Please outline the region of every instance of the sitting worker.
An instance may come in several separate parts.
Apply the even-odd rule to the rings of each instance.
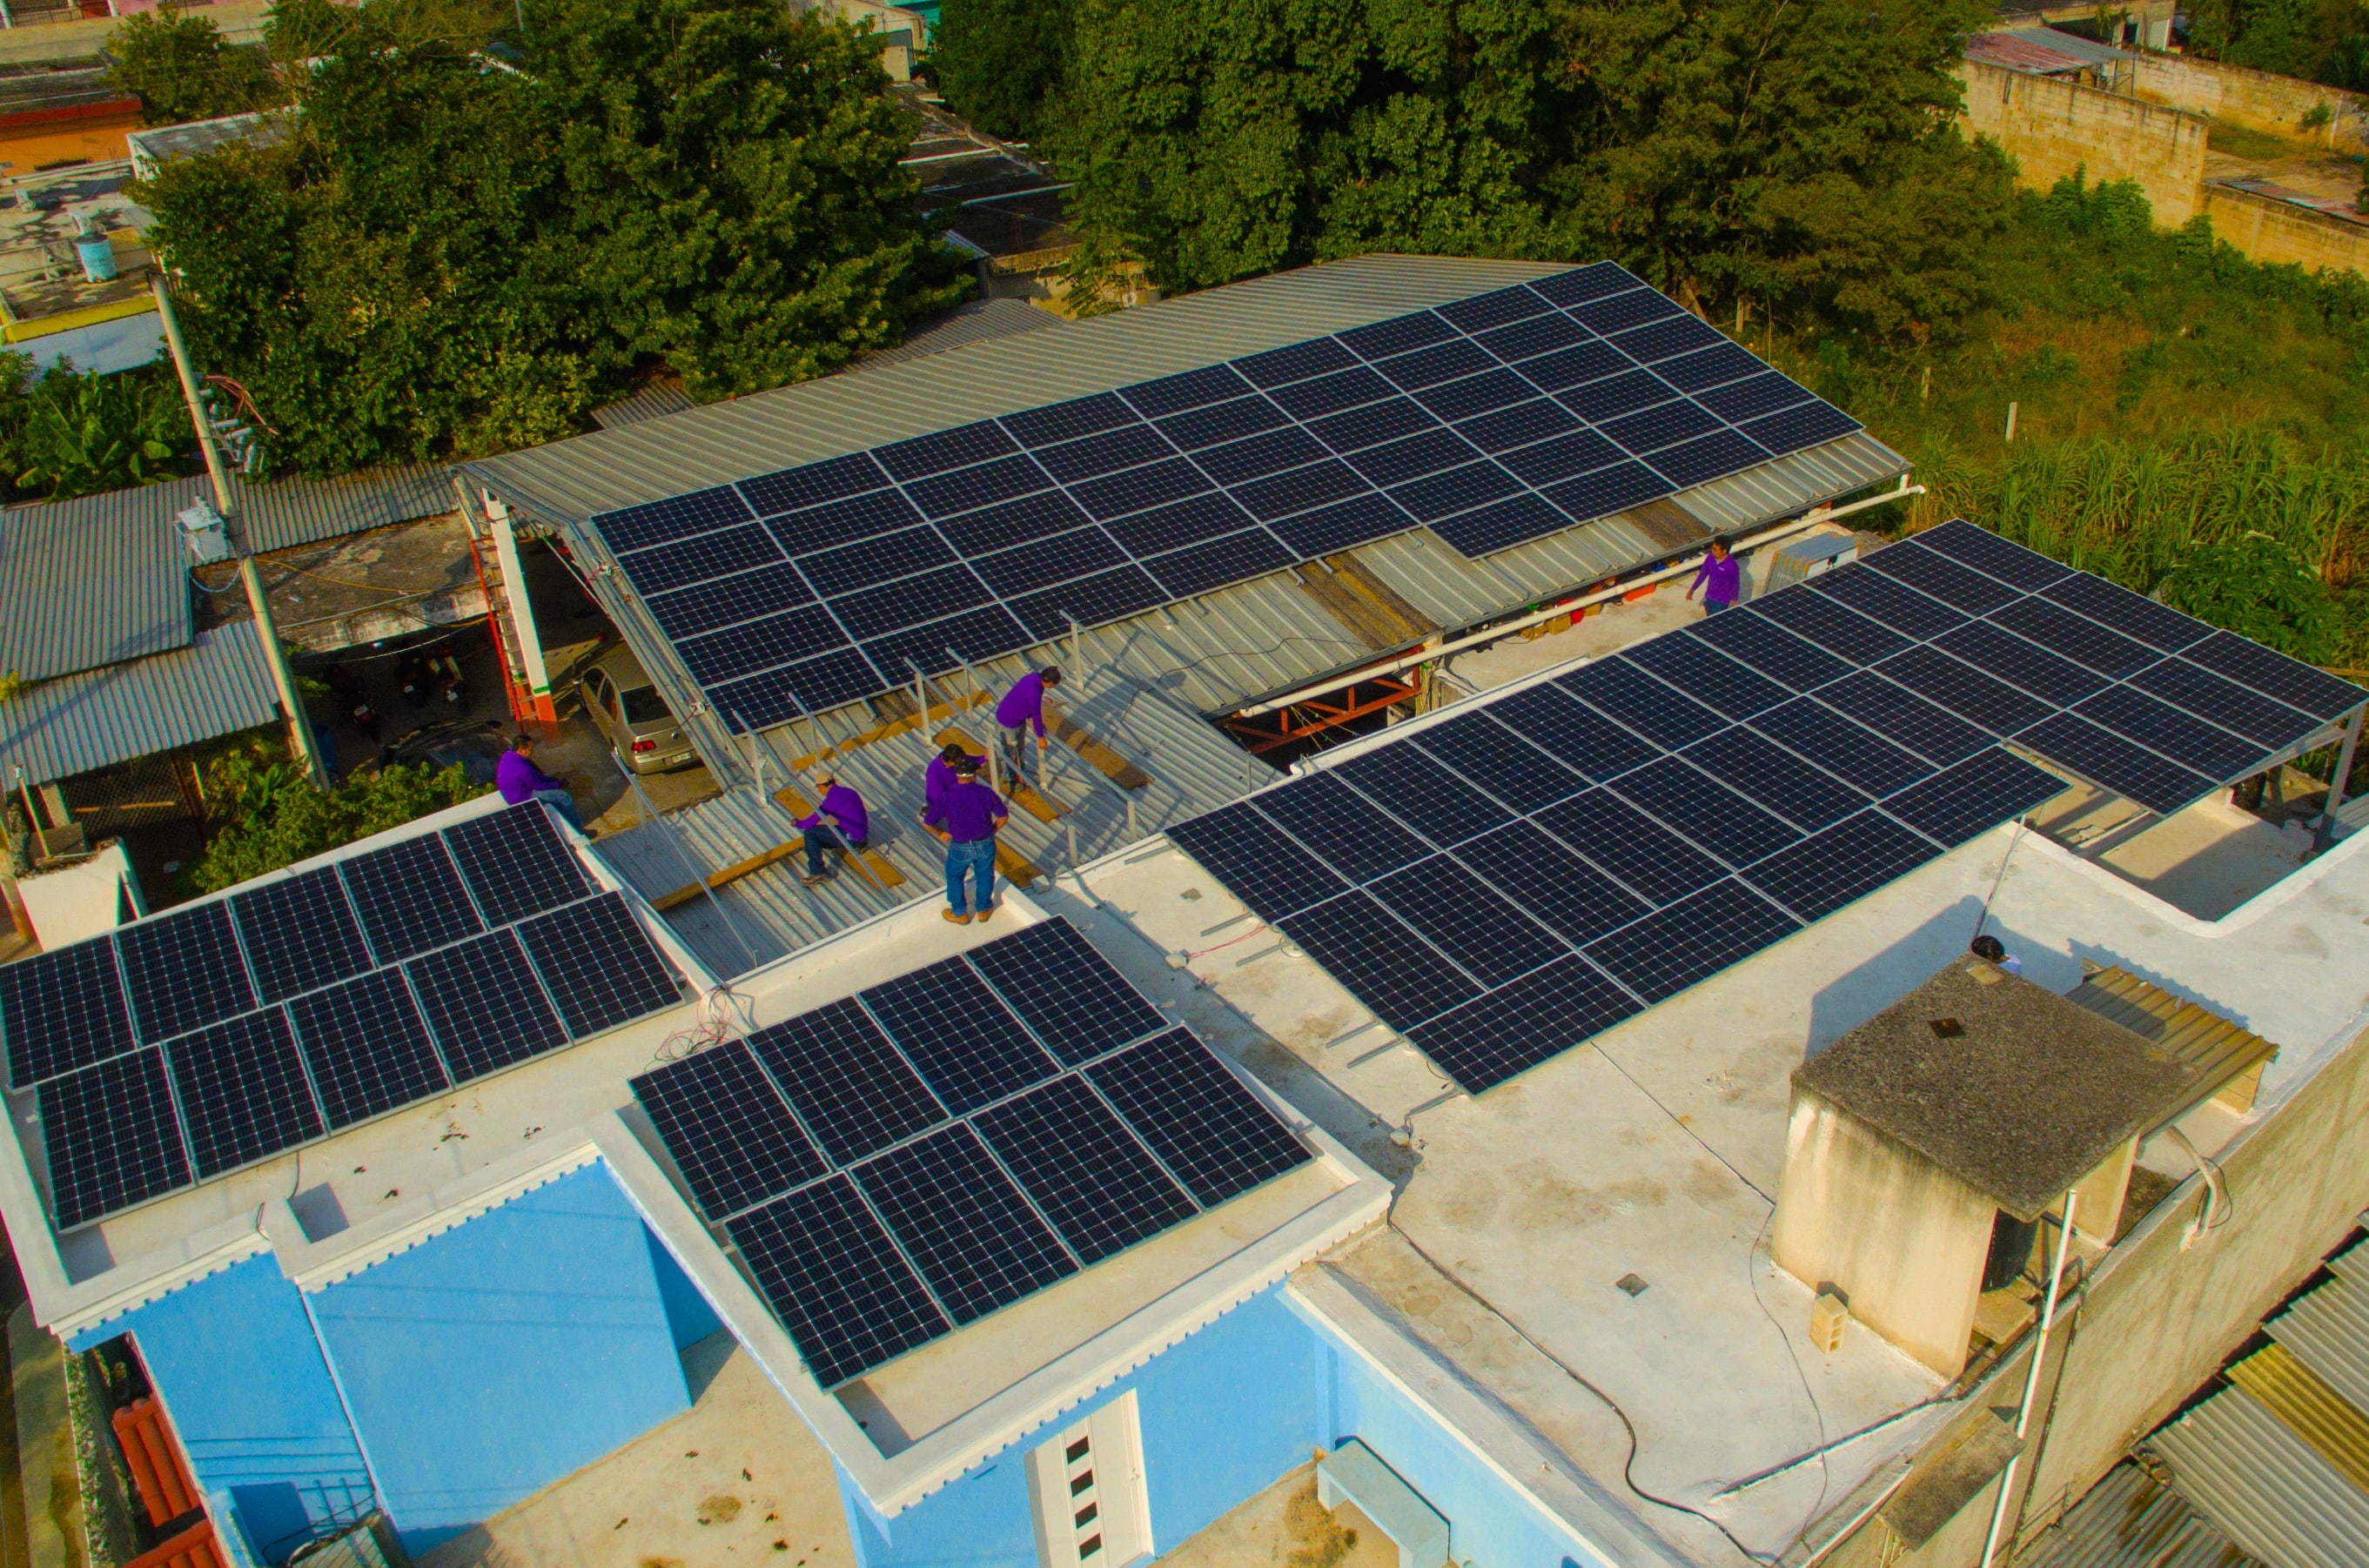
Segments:
[[[824,868],[824,853],[836,848],[843,854],[863,851],[868,844],[868,812],[858,792],[827,774],[818,780],[823,791],[818,808],[795,823],[804,832],[807,872],[801,882],[810,887],[827,880],[830,873]]]
[[[975,893],[976,919],[985,921],[991,914],[995,865],[996,833],[1008,818],[1008,807],[993,789],[978,781],[979,760],[966,756],[952,765],[956,780],[925,818],[926,827],[948,848],[945,865],[948,909],[942,913],[947,921],[965,926],[973,921],[973,901],[967,894],[967,880]]]
[[[923,822],[927,824],[931,813],[936,809],[945,794],[956,781],[956,766],[967,757],[982,771],[986,766],[988,758],[968,753],[962,744],[949,741],[943,745],[939,753],[931,759],[925,770]]]
[[[584,829],[566,784],[542,772],[532,760],[535,743],[532,737],[522,732],[513,736],[511,749],[499,759],[496,770],[497,789],[505,801],[514,805],[532,799],[542,800],[571,827],[581,832]]]
[[[1043,710],[1046,692],[1061,685],[1063,675],[1058,668],[1049,666],[1022,677],[1006,692],[996,708],[995,717],[1001,733],[1003,751],[1009,762],[1012,780],[1016,783],[1024,778],[1022,761],[1025,729],[1033,727],[1036,747],[1041,754],[1048,745]]]

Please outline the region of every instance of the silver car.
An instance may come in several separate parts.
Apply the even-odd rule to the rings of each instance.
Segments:
[[[620,761],[635,773],[656,773],[685,765],[695,760],[693,750],[683,731],[628,647],[620,643],[599,655],[578,680],[579,697],[587,713],[609,739]]]

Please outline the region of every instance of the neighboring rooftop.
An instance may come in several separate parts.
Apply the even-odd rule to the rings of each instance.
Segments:
[[[2027,74],[2057,76],[2087,76],[2108,87],[2127,86],[2134,59],[2129,52],[2046,26],[2020,26],[1974,33],[1966,40],[1966,57]]]
[[[1951,966],[1795,1070],[1791,1081],[1923,1156],[2024,1220],[2032,1219],[2134,1134],[2151,1129],[2180,1104],[2197,1070],[2123,1027],[2035,984],[1976,958]]]
[[[257,113],[244,113],[132,132],[125,138],[132,163],[142,179],[154,179],[164,165],[183,158],[204,155],[240,141],[258,147],[273,145],[285,138],[289,131],[284,119]]]

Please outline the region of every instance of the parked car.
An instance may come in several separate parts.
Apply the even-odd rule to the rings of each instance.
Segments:
[[[687,765],[697,760],[688,738],[628,647],[620,643],[596,657],[578,680],[578,696],[587,714],[609,739],[621,762],[635,773],[655,773]]]

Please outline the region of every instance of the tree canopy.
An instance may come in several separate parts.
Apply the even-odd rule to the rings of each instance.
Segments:
[[[931,44],[931,69],[952,105],[975,126],[994,135],[1033,141],[1049,129],[1052,102],[1067,74],[1073,0],[945,0]]]
[[[109,84],[141,99],[143,122],[153,127],[245,112],[278,99],[280,94],[263,52],[226,45],[214,23],[205,17],[186,15],[168,1],[151,11],[129,15],[110,33],[106,45]]]
[[[182,323],[198,363],[242,383],[268,426],[274,459],[310,472],[517,446],[568,435],[639,366],[663,361],[700,399],[753,391],[829,371],[962,294],[958,265],[911,211],[916,186],[898,165],[910,132],[868,45],[844,25],[763,0],[554,0],[536,6],[515,66],[498,56],[492,23],[419,0],[280,0],[271,17],[275,53],[309,61],[277,138],[168,165],[141,194],[156,217],[148,236],[177,274]]]

